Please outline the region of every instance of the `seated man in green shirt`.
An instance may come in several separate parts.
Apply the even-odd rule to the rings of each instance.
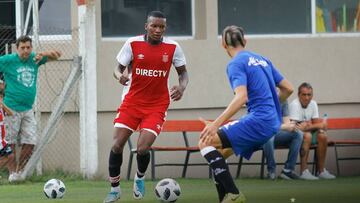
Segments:
[[[30,37],[26,36],[22,36],[17,39],[16,44],[17,53],[9,54],[0,57],[0,72],[3,72],[5,84],[5,94],[3,102],[13,112],[13,116],[5,116],[5,123],[7,126],[6,139],[14,151],[15,149],[15,144],[19,143],[21,147],[19,162],[18,164],[15,159],[9,160],[8,164],[9,172],[9,180],[10,182],[19,180],[21,172],[29,159],[37,142],[36,126],[36,122],[32,108],[36,94],[36,86],[39,66],[46,63],[47,61],[56,60],[62,55],[59,51],[46,51],[36,53],[32,51],[32,41]]]

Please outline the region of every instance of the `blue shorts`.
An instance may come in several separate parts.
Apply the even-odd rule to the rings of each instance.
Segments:
[[[233,150],[236,155],[240,155],[247,159],[250,159],[253,153],[261,148],[263,144],[264,144],[274,135],[279,131],[280,127],[280,122],[272,120],[273,121],[264,121],[260,119],[250,115],[246,115],[240,119],[229,123],[225,125],[220,128],[226,135],[230,142]]]

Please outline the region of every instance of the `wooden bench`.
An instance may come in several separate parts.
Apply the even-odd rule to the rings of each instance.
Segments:
[[[339,157],[338,148],[341,147],[351,147],[360,146],[360,132],[359,134],[359,138],[355,139],[329,139],[328,142],[328,146],[333,146],[335,151],[336,166],[337,170],[337,175],[341,175],[340,171],[339,162],[339,161],[354,160],[360,160],[360,155],[351,157],[345,156],[344,157],[340,156]],[[328,119],[328,130],[345,130],[360,129],[360,118],[335,118],[331,119]]]
[[[162,166],[183,166],[182,177],[185,178],[188,166],[205,166],[209,165],[204,161],[204,163],[189,163],[190,155],[195,152],[199,152],[199,148],[196,146],[190,146],[187,135],[188,132],[201,132],[204,126],[205,125],[198,120],[169,120],[164,123],[162,133],[170,132],[179,133],[179,131],[182,135],[184,143],[182,146],[152,146],[150,150],[151,156],[151,177],[153,181],[155,178],[155,168]],[[328,130],[360,129],[360,118],[328,118]],[[328,141],[328,146],[332,146],[335,147],[335,152],[337,171],[338,175],[340,174],[339,161],[346,160],[351,160],[360,159],[360,157],[339,157],[338,151],[337,147],[356,146],[360,146],[360,136],[358,140],[330,139]],[[186,151],[185,159],[183,163],[156,163],[155,153],[162,151]],[[265,161],[264,154],[262,151],[262,157],[260,162],[252,162],[244,163],[242,157],[240,157],[238,162],[227,163],[230,165],[236,165],[238,166],[236,174],[236,178],[240,177],[241,169],[242,165],[261,165],[260,172],[261,179],[264,177],[264,169]],[[131,168],[132,166],[133,156],[136,152],[136,148],[134,148],[130,138],[128,141],[130,151],[127,175],[127,179],[130,179]],[[308,163],[315,165],[316,154],[314,152],[314,160]],[[310,149],[316,149],[317,145],[313,145]],[[284,147],[279,147],[275,149],[287,149]],[[211,174],[209,168],[209,177]],[[259,150],[263,151],[261,148]]]

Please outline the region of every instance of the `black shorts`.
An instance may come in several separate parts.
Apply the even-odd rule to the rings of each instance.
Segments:
[[[222,148],[232,148],[231,144],[225,132],[221,129],[219,129],[217,133],[218,134],[222,144]]]

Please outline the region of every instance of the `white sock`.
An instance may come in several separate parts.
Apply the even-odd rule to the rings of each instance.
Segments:
[[[202,156],[204,156],[210,152],[216,150],[216,148],[212,146],[208,146],[202,149],[201,150],[200,152]]]
[[[138,171],[140,170],[137,170],[136,177],[139,178],[140,178],[138,175],[143,176],[141,178],[144,178],[145,174],[146,173],[142,173]]]

